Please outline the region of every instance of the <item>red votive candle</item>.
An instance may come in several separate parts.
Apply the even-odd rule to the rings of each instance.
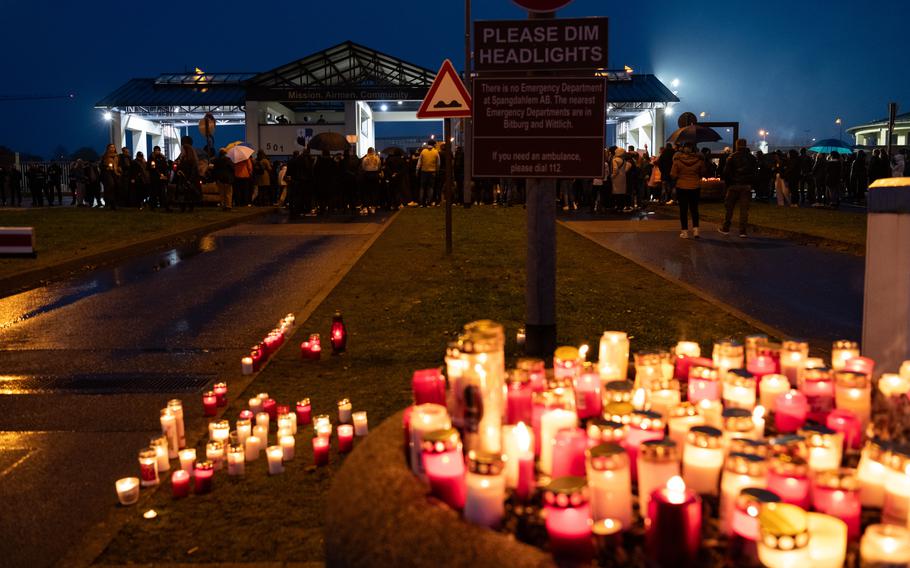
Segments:
[[[217,411],[217,398],[216,394],[212,391],[208,391],[203,394],[202,399],[203,406],[204,412],[204,416],[210,417],[216,415]]]
[[[341,453],[346,453],[351,451],[353,447],[354,427],[350,424],[340,424],[336,430],[338,438],[338,451]]]
[[[687,489],[681,477],[675,475],[667,483],[666,487],[654,491],[648,504],[648,517],[650,522],[646,524],[646,549],[651,560],[660,566],[694,566],[701,541],[702,510],[700,497],[692,490]]]
[[[314,464],[317,466],[323,466],[328,464],[329,460],[329,438],[317,436],[312,439],[314,459]]]
[[[445,406],[446,402],[445,379],[438,368],[414,371],[412,378],[412,387],[415,404],[419,405],[431,403]]]
[[[582,420],[594,417],[600,416],[602,409],[601,384],[599,372],[592,362],[584,362],[581,371],[580,375],[575,378],[576,410],[578,418]]]
[[[548,486],[544,495],[546,515],[546,526],[551,550],[558,564],[589,564],[593,558],[594,549],[591,531],[591,519],[590,508],[587,500],[585,479],[581,477],[564,477],[554,479]]]
[[[213,387],[213,391],[217,398],[217,406],[222,407],[226,406],[227,402],[227,397],[228,389],[226,383],[222,382],[216,383]]]
[[[253,368],[255,372],[260,370],[265,358],[264,350],[259,346],[254,346],[251,350],[250,356],[253,361]]]
[[[529,380],[532,392],[541,392],[545,391],[547,387],[546,382],[546,374],[545,363],[542,359],[530,358],[523,358],[518,360],[516,365],[517,369],[522,370],[528,373]]]
[[[306,398],[297,402],[296,407],[298,426],[302,426],[309,425],[312,421],[312,409],[310,399]]]
[[[827,427],[837,432],[843,433],[844,437],[844,445],[845,449],[860,449],[862,444],[862,424],[858,417],[852,411],[845,409],[834,409],[828,415],[826,423]]]
[[[587,436],[585,430],[578,428],[566,428],[558,431],[554,439],[551,478],[556,479],[562,477],[585,477],[586,471],[586,461],[585,452],[587,448]]]
[[[792,433],[797,431],[805,422],[808,416],[809,408],[808,402],[805,395],[792,389],[790,392],[784,393],[777,396],[775,400],[775,424],[779,433]]]
[[[713,362],[711,359],[702,357],[693,357],[684,356],[680,357],[677,357],[674,370],[674,378],[684,383],[687,382],[690,376],[691,369],[694,367],[705,367],[709,368],[713,367]]]
[[[518,457],[518,478],[515,493],[516,497],[521,501],[527,501],[534,492],[535,482],[535,469],[534,454],[530,450],[527,452],[520,453]]]
[[[251,410],[247,409],[243,410],[239,413],[239,419],[241,420],[245,420],[254,421],[254,414]]]
[[[277,403],[273,398],[268,398],[262,401],[262,412],[269,414],[269,419],[271,423],[277,423]]]
[[[874,360],[866,357],[855,357],[846,361],[844,368],[844,370],[867,375],[867,376],[872,377],[875,366]]]
[[[466,495],[465,466],[461,448],[460,438],[457,430],[451,428],[430,432],[423,435],[423,444],[422,458],[432,494],[452,508],[460,510],[464,507]]]
[[[631,473],[633,481],[637,481],[637,458],[641,444],[646,441],[663,439],[664,435],[664,423],[660,414],[649,411],[634,411],[625,437],[620,443],[629,456]]]
[[[767,476],[767,489],[779,496],[781,502],[793,504],[807,510],[809,509],[811,483],[809,479],[809,467],[803,458],[786,454],[780,454],[772,459]]]
[[[750,487],[742,490],[737,498],[732,520],[732,535],[729,541],[729,554],[733,566],[761,566],[758,558],[757,543],[760,538],[760,523],[758,517],[762,506],[767,503],[780,502],[780,498],[773,492],[765,489]]]
[[[809,406],[808,419],[825,425],[828,416],[835,406],[835,384],[828,368],[811,368],[803,371],[799,390],[805,395]]]
[[[855,468],[843,468],[839,470],[824,471],[817,474],[812,492],[812,507],[817,511],[843,520],[848,527],[848,539],[859,539],[861,535],[861,521],[862,505],[859,490],[860,486]]]
[[[214,473],[214,466],[212,462],[208,461],[197,462],[194,471],[194,492],[197,494],[205,494],[210,492],[212,488]]]
[[[532,388],[529,375],[526,371],[516,370],[509,375],[507,386],[506,415],[506,424],[517,424],[520,422],[527,424],[532,424],[533,415]]]
[[[186,471],[182,469],[176,469],[171,476],[172,490],[173,499],[187,497],[189,493],[190,481],[190,474]]]
[[[765,375],[772,374],[776,374],[777,370],[777,364],[770,356],[764,355],[757,355],[750,360],[747,365],[747,370],[754,375],[757,382]]]
[[[688,401],[697,404],[703,400],[718,401],[721,399],[721,383],[718,379],[717,371],[712,366],[706,365],[692,365],[689,372],[687,392],[688,392]]]

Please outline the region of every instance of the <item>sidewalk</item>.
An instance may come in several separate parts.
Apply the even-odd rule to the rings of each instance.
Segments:
[[[803,246],[786,239],[754,235],[744,240],[732,234],[726,237],[717,232],[715,223],[703,223],[701,239],[680,239],[678,220],[623,221],[575,220],[563,219],[562,225],[670,280],[690,286],[789,336],[811,340],[823,349],[830,349],[830,342],[839,339],[860,339],[862,320],[864,258],[823,248]]]

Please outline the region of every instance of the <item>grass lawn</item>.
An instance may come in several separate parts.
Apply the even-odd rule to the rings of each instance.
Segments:
[[[191,214],[155,212],[126,209],[115,211],[67,207],[50,208],[0,209],[0,226],[30,226],[35,228],[37,259],[23,258],[0,258],[0,278],[22,271],[49,266],[83,256],[101,252],[157,237],[226,219],[229,215],[238,215],[243,211],[224,212],[216,208],[197,209]]]
[[[442,365],[445,347],[466,322],[487,317],[506,324],[510,364],[518,354],[514,331],[523,324],[525,235],[524,210],[478,207],[467,211],[455,210],[455,255],[444,257],[443,209],[405,210],[306,322],[302,322],[291,342],[224,414],[233,422],[249,397],[264,391],[283,404],[310,397],[316,414],[331,414],[336,423],[335,401],[349,396],[356,410],[367,410],[372,428],[410,402],[410,374],[416,369]],[[103,564],[174,562],[316,561],[324,558],[322,525],[331,476],[343,462],[333,447],[329,467],[312,468],[311,426],[297,432],[297,457],[280,476],[268,477],[264,456],[248,466],[245,478],[230,478],[219,471],[213,493],[173,502],[166,482],[151,503],[160,515],[153,521],[144,520],[139,509],[97,560]],[[558,337],[563,344],[596,343],[604,329],[628,330],[635,350],[670,346],[682,338],[698,340],[705,349],[718,337],[756,333],[749,326],[638,266],[560,226],[558,236]],[[334,310],[343,310],[350,334],[348,353],[340,357],[324,356],[320,362],[300,362],[296,346],[309,332],[321,332],[325,342]],[[186,411],[202,412],[194,397]],[[149,416],[148,424],[157,424],[157,417]]]
[[[861,213],[857,213],[815,208],[791,208],[779,207],[773,204],[752,202],[749,212],[749,220],[751,224],[775,230],[804,234],[816,238],[861,246],[865,245],[867,216]],[[711,220],[719,222],[723,220],[725,211],[722,203],[710,202],[700,204],[700,213]],[[734,215],[734,229],[738,221],[738,209]]]

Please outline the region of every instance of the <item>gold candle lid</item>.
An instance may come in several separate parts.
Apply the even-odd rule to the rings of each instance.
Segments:
[[[755,384],[755,378],[754,374],[745,369],[738,368],[728,370],[725,376],[725,384],[732,386],[750,387],[754,388]]]
[[[904,473],[910,473],[910,447],[893,445],[887,459],[887,465],[893,470]]]
[[[634,384],[630,381],[626,380],[616,380],[607,382],[604,386],[604,400],[611,402],[629,402],[632,400],[634,388]]]
[[[729,408],[724,410],[722,414],[724,426],[724,430],[728,432],[749,432],[754,429],[754,425],[752,417],[752,413],[748,410],[740,408]]]
[[[644,442],[640,445],[639,452],[640,458],[650,461],[666,462],[667,461],[679,461],[679,451],[675,442],[667,437],[659,440],[649,440]]]
[[[657,412],[644,410],[634,410],[631,416],[630,425],[645,430],[655,431],[656,430],[663,430],[664,426],[664,422],[661,414]]]
[[[751,477],[761,477],[765,475],[766,469],[765,458],[753,454],[737,453],[729,453],[725,465],[725,470],[732,473],[742,475],[747,475]]]
[[[865,443],[864,452],[870,459],[884,464],[888,461],[888,457],[894,444],[890,442],[877,437],[872,437]]]
[[[311,404],[309,398],[304,398],[298,401],[297,400],[296,406],[308,406]]]
[[[831,370],[827,367],[813,367],[804,369],[802,376],[802,381],[831,381]]]
[[[559,361],[572,361],[574,362],[580,359],[580,353],[578,347],[568,346],[563,346],[558,348],[557,348],[554,354],[554,360]]]
[[[629,457],[623,447],[615,443],[602,443],[586,450],[586,457],[591,468],[597,471],[614,470],[628,467],[629,463]]]
[[[530,374],[527,370],[521,369],[514,369],[508,373],[508,383],[512,384],[516,384],[520,386],[526,384],[530,382]]]
[[[628,402],[609,402],[606,406],[603,412],[603,417],[609,421],[620,422],[624,424],[630,424],[634,410],[634,408],[632,404]]]
[[[680,418],[683,418],[699,416],[700,414],[696,405],[690,402],[686,401],[672,407],[669,412],[669,420]]]
[[[781,501],[780,497],[775,493],[767,489],[754,487],[750,487],[742,489],[736,499],[736,506],[739,510],[747,512],[748,516],[756,517],[759,515],[762,505],[769,503],[777,503]]]
[[[468,453],[467,464],[468,471],[473,474],[494,476],[501,474],[503,463],[502,455],[482,452],[477,452],[472,450]]]
[[[545,361],[537,358],[519,358],[516,364],[517,369],[529,372],[540,372],[545,370]]]
[[[802,458],[798,456],[794,456],[787,454],[777,454],[772,459],[770,465],[770,470],[779,475],[789,477],[807,477],[809,470],[807,462]]]
[[[587,428],[588,438],[595,439],[604,442],[616,442],[625,438],[627,426],[620,421],[608,420],[601,418],[597,418],[589,421]]]
[[[545,489],[543,498],[546,505],[553,507],[564,508],[577,507],[587,503],[587,485],[584,477],[567,476],[558,478],[551,481]]]
[[[423,435],[422,446],[422,451],[426,453],[442,453],[460,448],[460,437],[458,431],[452,427],[447,429],[442,429],[430,432]]]
[[[687,434],[687,443],[699,448],[716,449],[722,447],[722,433],[719,429],[709,426],[696,426],[691,428]]]
[[[856,468],[841,468],[836,470],[821,471],[816,474],[815,481],[816,487],[845,491],[859,491],[860,485],[857,474]]]
[[[769,455],[769,448],[767,444],[764,440],[756,440],[749,438],[733,438],[727,442],[727,448],[730,453],[737,453],[753,455],[765,458]]]
[[[869,387],[870,383],[869,377],[865,374],[846,370],[838,370],[834,374],[837,387],[863,389]]]
[[[805,458],[808,456],[808,449],[805,437],[797,434],[788,434],[771,438],[770,443],[771,454],[786,454],[798,456]]]
[[[850,340],[838,340],[833,342],[832,350],[859,350],[859,346],[857,342]]]
[[[716,369],[712,367],[700,365],[693,365],[689,370],[689,374],[688,378],[690,381],[694,379],[705,381],[718,381],[718,374]]]
[[[808,515],[801,507],[786,503],[767,503],[762,506],[759,515],[760,529],[762,544],[770,548],[783,551],[789,551],[806,547],[809,541],[808,524]]]

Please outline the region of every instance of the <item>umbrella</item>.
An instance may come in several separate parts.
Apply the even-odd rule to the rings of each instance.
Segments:
[[[332,132],[325,132],[317,135],[310,140],[309,147],[314,150],[343,151],[347,149],[349,145],[345,137],[338,133]]]
[[[715,142],[722,139],[721,135],[716,132],[712,128],[695,124],[678,129],[668,138],[668,142],[676,144],[684,144],[688,143],[695,144],[707,142]]]
[[[853,153],[853,148],[841,140],[835,139],[824,139],[816,142],[813,146],[809,148],[809,151],[817,153],[824,153],[828,154],[832,153],[851,154]]]
[[[256,151],[250,146],[246,144],[238,144],[227,149],[227,155],[233,163],[239,163],[248,160]]]
[[[381,151],[388,156],[394,156],[396,155],[401,156],[405,155],[405,151],[401,148],[396,146],[390,146]]]

